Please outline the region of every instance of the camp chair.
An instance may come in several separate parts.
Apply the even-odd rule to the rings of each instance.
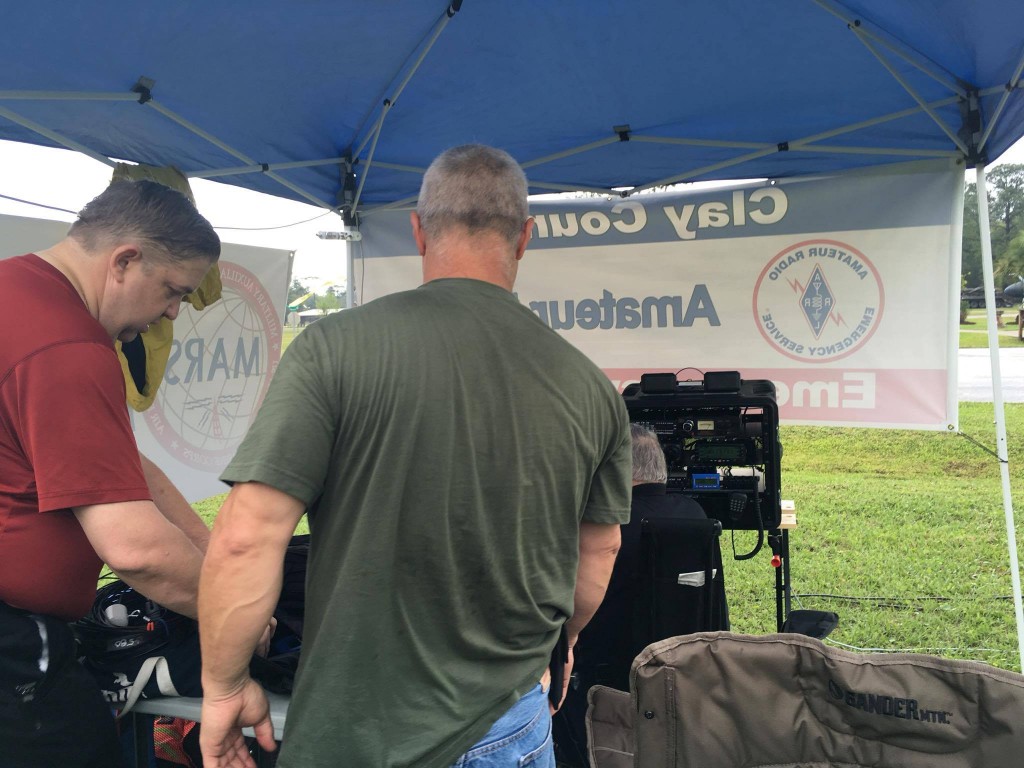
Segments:
[[[623,545],[609,591],[597,613],[580,635],[575,651],[574,673],[566,699],[552,726],[558,759],[568,766],[587,766],[585,721],[588,689],[597,684],[628,690],[630,666],[638,653],[657,640],[693,632],[728,629],[728,615],[719,541],[722,527],[718,520],[645,517],[633,521],[635,539],[624,533]]]
[[[590,756],[594,768],[938,768],[1016,768],[1024,764],[1024,676],[976,662],[955,661],[919,654],[856,654],[832,648],[815,639],[799,635],[748,636],[719,632],[672,638],[651,645],[637,657],[630,672],[631,694],[603,687],[592,688],[587,721]]]

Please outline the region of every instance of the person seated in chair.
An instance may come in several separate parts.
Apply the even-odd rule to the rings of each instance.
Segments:
[[[632,657],[628,651],[620,648],[614,637],[626,642],[630,636],[622,630],[629,622],[633,592],[632,577],[637,571],[642,553],[642,521],[647,518],[707,519],[699,502],[681,493],[668,493],[666,459],[657,436],[651,431],[636,424],[630,424],[633,462],[632,481],[631,520],[621,527],[621,546],[604,600],[591,622],[580,636],[580,648],[576,655],[576,664],[586,667],[590,659],[599,664],[598,659]],[[599,682],[622,689],[627,689],[628,664],[625,669],[608,670],[612,677]]]
[[[665,456],[657,437],[652,431],[633,423],[630,428],[631,435],[633,464],[632,483],[631,522],[622,528],[623,543],[617,563],[622,563],[627,544],[624,538],[629,534],[638,539],[639,531],[632,530],[643,516],[703,519],[707,517],[701,505],[690,497],[677,493],[667,494],[667,470]]]

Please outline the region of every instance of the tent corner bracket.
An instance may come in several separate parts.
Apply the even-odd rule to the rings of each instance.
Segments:
[[[139,94],[138,104],[144,104],[153,99],[152,90],[155,85],[155,80],[145,76],[140,76],[130,90],[131,92]]]

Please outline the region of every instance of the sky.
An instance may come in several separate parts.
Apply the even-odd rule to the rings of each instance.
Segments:
[[[207,180],[195,179],[190,182],[199,210],[217,229],[222,241],[294,251],[293,275],[314,290],[323,282],[345,283],[345,242],[318,239],[318,231],[341,231],[342,223],[338,216],[314,206]],[[73,222],[75,215],[11,201],[5,197],[14,197],[76,212],[103,190],[110,180],[112,169],[97,161],[73,151],[5,141],[0,141],[0,196],[0,214],[50,219]],[[256,228],[260,229],[234,230],[225,227]]]
[[[317,207],[212,181],[198,179],[190,181],[199,210],[217,228],[222,241],[295,251],[292,275],[314,291],[329,283],[342,284],[345,280],[346,245],[343,241],[319,239],[317,233],[323,231],[339,231],[342,227],[340,218]],[[0,141],[0,198],[0,213],[73,222],[75,215],[4,199],[12,197],[77,212],[108,184],[112,170],[100,162],[72,151],[4,141]],[[999,158],[992,166],[1004,163],[1024,163],[1024,142],[1023,138]],[[968,171],[968,181],[974,181],[974,171]]]

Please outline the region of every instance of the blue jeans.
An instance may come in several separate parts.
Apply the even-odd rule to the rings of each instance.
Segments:
[[[555,768],[551,731],[551,717],[549,713],[547,692],[538,684],[498,719],[482,739],[454,763],[453,768]]]

